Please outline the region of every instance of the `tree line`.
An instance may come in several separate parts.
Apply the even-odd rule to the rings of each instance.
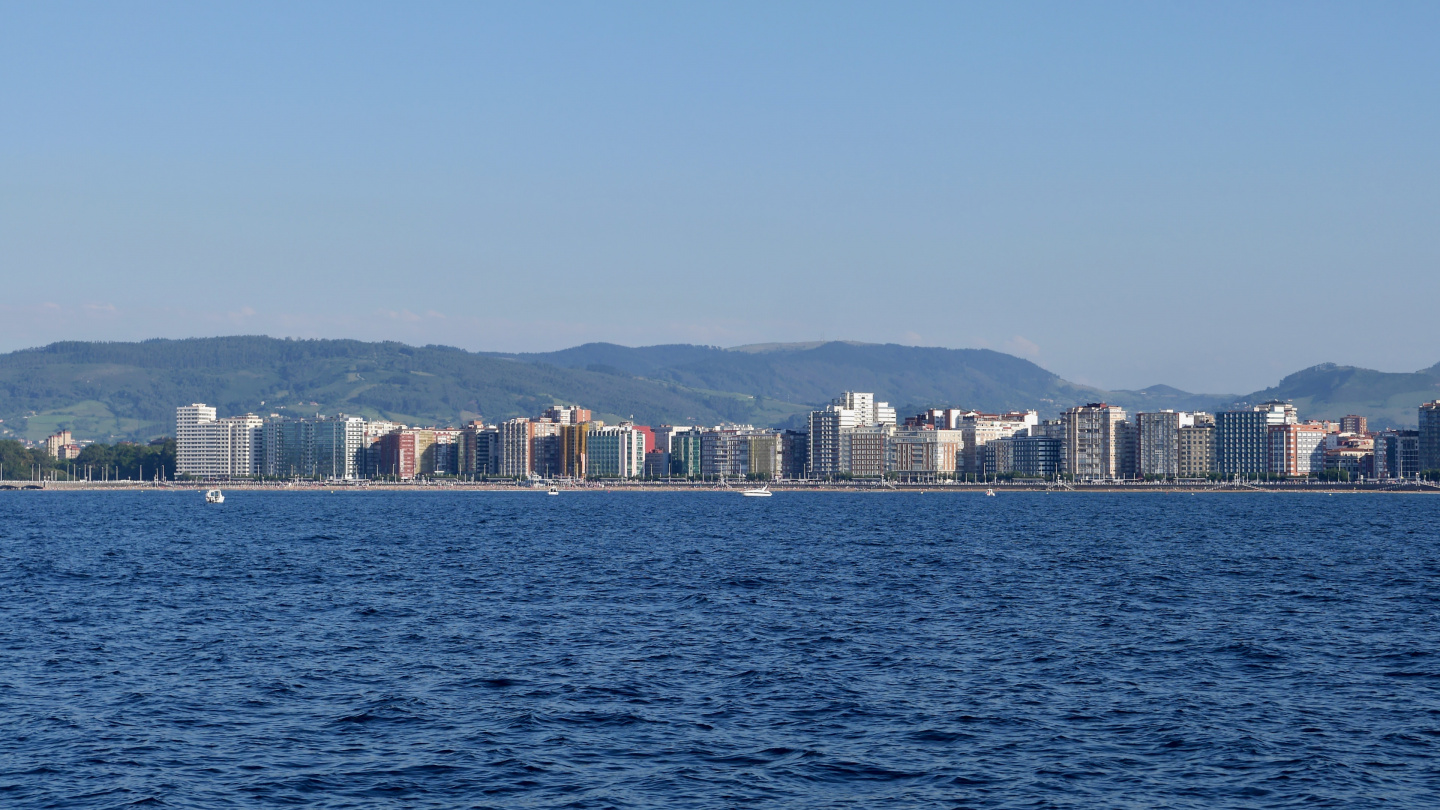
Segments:
[[[17,440],[0,440],[0,478],[7,480],[32,480],[38,477],[49,480],[125,480],[153,480],[157,475],[166,479],[175,479],[175,442],[173,438],[162,437],[145,444],[122,442],[111,445],[95,443],[85,446],[77,458],[69,460],[53,458],[42,448],[27,448]]]

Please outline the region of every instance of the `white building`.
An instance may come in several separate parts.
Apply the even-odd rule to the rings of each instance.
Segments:
[[[820,478],[826,478],[850,472],[850,466],[848,434],[856,428],[858,416],[855,410],[837,405],[832,405],[823,410],[811,412],[809,416],[809,443],[808,447],[810,476]]]
[[[177,407],[176,424],[176,473],[208,478],[246,476],[255,475],[261,456],[261,431],[264,420],[252,414],[216,420],[216,409],[200,403]]]
[[[832,401],[832,405],[849,410],[854,411],[857,427],[876,425],[893,425],[897,423],[895,409],[886,402],[876,402],[873,393],[861,392],[846,392]]]

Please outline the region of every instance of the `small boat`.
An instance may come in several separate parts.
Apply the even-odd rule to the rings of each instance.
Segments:
[[[986,494],[986,496],[990,497],[994,497],[995,493],[993,489],[987,489]]]
[[[547,490],[546,494],[549,496],[556,496],[560,494],[560,490],[556,486],[552,485]]]
[[[764,485],[759,488],[747,489],[741,491],[742,496],[747,497],[771,497],[772,493],[768,490],[768,485]]]
[[[206,503],[216,504],[220,504],[224,502],[224,497],[222,492],[218,489],[212,489],[205,492],[205,499]]]

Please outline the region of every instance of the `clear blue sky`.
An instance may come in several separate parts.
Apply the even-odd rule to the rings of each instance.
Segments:
[[[499,350],[552,349],[583,342],[736,344],[828,338],[999,349],[1025,356],[1071,379],[1114,388],[1166,383],[1192,390],[1245,392],[1324,360],[1408,371],[1440,360],[1440,3],[655,4],[42,3],[0,6],[0,350],[64,340],[248,333],[397,340]]]

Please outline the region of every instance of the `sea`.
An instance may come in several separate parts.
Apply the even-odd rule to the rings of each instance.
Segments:
[[[0,807],[9,808],[399,808],[1233,808],[1440,807],[1440,497],[1409,494],[779,493],[765,500],[724,492],[319,492],[229,492],[223,505],[206,505],[200,492],[0,492]]]

